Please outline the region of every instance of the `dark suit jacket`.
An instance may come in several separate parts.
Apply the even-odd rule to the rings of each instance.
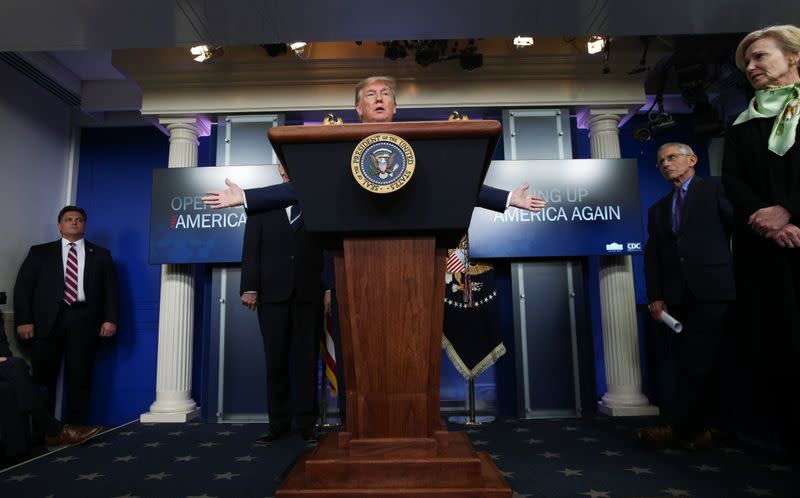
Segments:
[[[32,246],[18,273],[14,291],[15,325],[34,324],[34,336],[45,337],[50,334],[58,316],[64,292],[63,261],[61,239],[53,242]],[[118,323],[118,302],[119,296],[115,271],[110,251],[85,240],[85,262],[83,283],[87,306],[90,327],[99,335],[100,325],[104,322]]]
[[[247,213],[259,212],[288,207],[297,203],[297,198],[291,182],[287,182],[276,185],[245,190],[247,202]],[[479,207],[499,212],[504,212],[506,208],[506,201],[508,197],[508,191],[484,185],[480,189],[476,204]]]
[[[729,301],[735,299],[735,290],[730,241],[733,213],[718,177],[702,178],[695,176],[688,187],[683,224],[677,234],[672,232],[672,191],[658,201],[648,210],[648,238],[644,252],[645,274],[649,302],[662,299],[669,305],[680,305],[687,287],[698,301]]]
[[[261,302],[280,302],[288,300],[295,293],[294,298],[313,303],[321,300],[323,288],[322,278],[323,264],[323,255],[322,248],[313,237],[302,228],[296,231],[292,229],[284,208],[249,215],[246,223],[243,247],[240,292],[257,291]]]
[[[13,356],[8,340],[5,333],[4,324],[4,320],[1,313],[0,315],[0,357],[5,357],[7,358]]]

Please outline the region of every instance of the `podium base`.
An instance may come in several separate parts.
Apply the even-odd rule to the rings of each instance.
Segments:
[[[488,454],[475,452],[464,433],[447,433],[445,444],[439,444],[434,456],[381,456],[381,452],[367,453],[359,452],[354,456],[337,446],[337,435],[328,435],[319,444],[312,454],[297,461],[276,493],[276,498],[314,497],[339,498],[358,496],[369,496],[419,498],[433,497],[452,498],[512,498],[512,491]],[[378,443],[393,447],[392,439],[381,439]]]

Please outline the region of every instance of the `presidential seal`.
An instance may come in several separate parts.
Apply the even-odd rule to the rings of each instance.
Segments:
[[[385,133],[377,133],[364,138],[356,147],[351,158],[351,171],[357,182],[365,189],[371,192],[383,194],[393,192],[405,186],[413,175],[415,167],[415,156],[412,148],[405,140],[396,135]]]

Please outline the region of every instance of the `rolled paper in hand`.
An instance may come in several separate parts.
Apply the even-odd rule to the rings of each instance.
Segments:
[[[666,312],[662,310],[660,319],[664,324],[676,333],[680,333],[682,330],[682,324],[673,317]]]

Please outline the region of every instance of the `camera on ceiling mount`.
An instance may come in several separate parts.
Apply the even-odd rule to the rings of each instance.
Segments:
[[[643,141],[651,140],[653,136],[657,135],[667,129],[675,126],[676,123],[671,115],[662,111],[657,112],[651,112],[648,116],[648,122],[646,126],[634,128],[633,133],[634,140]]]

